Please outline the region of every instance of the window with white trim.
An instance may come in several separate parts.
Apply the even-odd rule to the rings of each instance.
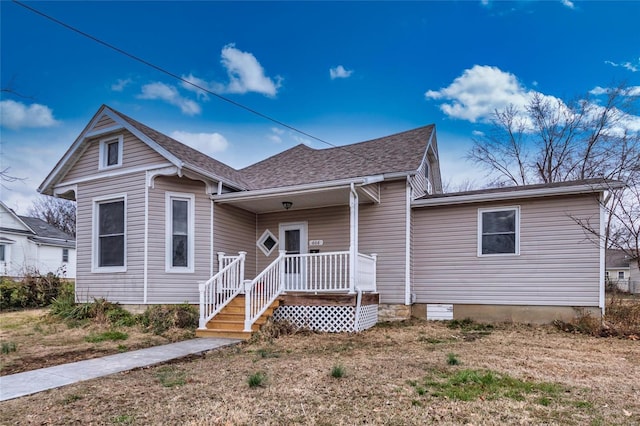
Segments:
[[[6,260],[6,245],[4,244],[0,244],[0,262],[5,262]]]
[[[69,249],[67,248],[63,248],[62,251],[62,262],[66,263],[69,262]]]
[[[478,210],[478,256],[505,255],[519,255],[519,223],[520,209],[517,207],[504,207]]]
[[[257,242],[257,245],[264,254],[266,256],[268,256],[274,251],[278,244],[277,238],[267,229],[263,233]]]
[[[123,139],[122,135],[117,136],[101,140],[99,148],[99,169],[105,169],[122,166],[123,146]]]
[[[623,280],[625,279],[625,275],[624,271],[619,271],[618,274],[618,278],[619,280]]]
[[[190,273],[194,272],[194,210],[195,198],[193,194],[173,193],[167,192],[165,197],[166,203],[166,272],[181,272]]]
[[[119,196],[111,198],[102,198],[94,199],[94,224],[93,247],[93,260],[94,272],[122,272],[126,271],[126,196]]]

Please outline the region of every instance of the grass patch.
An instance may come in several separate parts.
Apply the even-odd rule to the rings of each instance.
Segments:
[[[162,386],[170,388],[184,385],[186,382],[186,373],[171,366],[167,366],[159,369],[156,374],[156,377],[162,385]]]
[[[122,332],[114,330],[104,332],[100,333],[92,333],[85,337],[85,341],[92,343],[97,343],[105,341],[114,341],[125,340],[129,337],[127,333]]]
[[[341,378],[345,377],[346,373],[345,367],[339,364],[338,365],[334,365],[331,370],[331,377],[336,378]]]
[[[251,375],[250,375],[247,381],[248,384],[250,388],[261,387],[265,385],[266,383],[266,375],[261,372],[257,372]]]
[[[1,353],[4,354],[8,354],[12,352],[16,352],[17,350],[17,345],[13,342],[2,342],[1,347]]]
[[[113,418],[113,423],[118,424],[133,424],[135,421],[135,417],[130,415],[120,415]]]
[[[271,358],[279,358],[280,354],[276,352],[274,352],[268,349],[265,349],[261,348],[256,351],[260,358],[264,359]]]
[[[67,405],[82,399],[82,396],[75,394],[69,394],[62,401],[64,405]]]
[[[524,400],[526,395],[532,395],[537,396],[536,402],[547,407],[559,394],[561,389],[558,385],[547,383],[540,383],[525,381],[487,370],[474,370],[466,369],[450,373],[444,372],[434,377],[426,377],[422,384],[415,382],[413,386],[417,393],[421,395],[428,393],[433,396],[451,400],[472,401],[479,399],[486,400],[493,400],[504,398],[520,401]]]
[[[448,353],[447,356],[447,364],[450,365],[457,365],[461,364],[461,361],[458,359],[456,354],[452,353]]]

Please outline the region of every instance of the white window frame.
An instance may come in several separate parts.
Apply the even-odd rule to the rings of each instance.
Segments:
[[[165,272],[170,273],[194,273],[195,227],[195,195],[190,193],[166,192],[165,195]],[[173,246],[172,211],[173,213],[172,204],[173,200],[188,201],[187,240],[187,267],[176,267],[172,266],[173,256]]]
[[[102,273],[127,272],[127,235],[127,193],[123,194],[116,194],[92,198],[93,211],[92,224],[92,273]],[[99,266],[99,205],[111,202],[117,202],[122,200],[124,203],[124,236],[123,259],[123,266]]]
[[[477,231],[477,256],[480,257],[520,256],[520,206],[499,206],[501,207],[483,208],[478,208]],[[510,210],[515,211],[515,253],[506,253],[484,254],[482,252],[482,236],[483,214],[484,213],[507,211]]]
[[[122,166],[123,152],[123,135],[119,135],[99,140],[99,170],[111,169],[120,167]],[[118,142],[118,160],[116,164],[111,165],[107,165],[108,159],[108,146],[114,142]]]
[[[279,243],[278,238],[277,239],[270,230],[266,229],[256,243],[257,247],[264,253],[264,255],[268,257],[278,247]],[[275,242],[274,246],[270,250],[265,247],[264,243],[270,236]]]
[[[68,263],[69,261],[69,249],[67,248],[62,248],[62,262],[64,263]]]
[[[618,271],[618,280],[625,280],[625,272],[623,271]]]

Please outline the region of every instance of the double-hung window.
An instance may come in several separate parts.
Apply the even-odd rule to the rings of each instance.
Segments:
[[[518,206],[514,207],[504,207],[478,210],[478,256],[503,255],[519,255],[519,250],[520,228],[519,230],[520,210]]]
[[[194,272],[194,210],[195,198],[193,194],[174,193],[166,192],[166,272],[180,272],[189,273]]]
[[[94,199],[94,224],[93,247],[93,264],[95,272],[122,272],[126,271],[126,196]]]
[[[99,147],[99,169],[107,169],[122,166],[123,146],[123,139],[122,135],[117,136],[101,140]]]
[[[62,251],[62,262],[64,263],[68,263],[69,261],[69,249],[67,248],[63,248]]]

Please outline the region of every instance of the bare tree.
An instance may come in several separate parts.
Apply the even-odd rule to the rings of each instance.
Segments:
[[[36,199],[33,204],[28,213],[30,216],[39,218],[53,226],[71,235],[76,236],[76,203],[72,201],[43,195]]]
[[[604,239],[605,246],[624,250],[640,264],[640,132],[634,121],[639,96],[623,84],[606,91],[604,99],[595,100],[589,95],[567,102],[535,93],[523,109],[512,106],[495,112],[490,122],[490,130],[474,140],[466,158],[485,166],[494,186],[548,183],[599,178],[604,182],[618,181],[627,185],[623,188],[610,184],[609,195],[605,208],[608,214]],[[599,224],[593,224],[574,218],[586,231],[601,241]]]
[[[500,111],[496,110],[490,122],[490,130],[485,134],[473,140],[473,145],[466,158],[485,166],[495,185],[522,185],[532,183],[549,183],[592,178],[624,179],[629,172],[637,172],[640,164],[640,137],[630,129],[630,121],[638,99],[625,85],[608,90],[605,101],[599,103],[591,99],[589,95],[566,103],[559,99],[547,97],[537,92],[522,110],[512,105]]]

